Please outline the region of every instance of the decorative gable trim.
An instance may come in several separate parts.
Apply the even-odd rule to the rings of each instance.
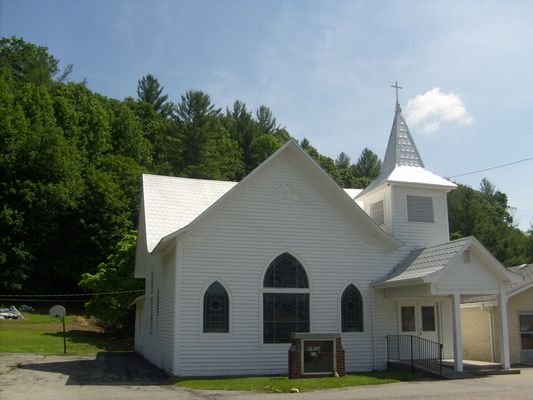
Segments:
[[[303,196],[296,192],[289,184],[284,184],[279,187],[264,200],[263,203],[270,203],[284,205],[291,205],[289,204],[298,205],[302,205],[307,206],[308,202],[304,200]]]

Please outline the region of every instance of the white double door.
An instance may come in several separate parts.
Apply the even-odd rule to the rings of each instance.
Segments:
[[[426,302],[419,301],[415,302],[401,302],[399,305],[399,330],[402,335],[415,335],[435,342],[439,342],[439,330],[438,325],[439,321],[438,314],[438,306],[436,302]]]

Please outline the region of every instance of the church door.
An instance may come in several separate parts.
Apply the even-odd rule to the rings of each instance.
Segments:
[[[400,323],[399,330],[401,334],[418,336],[435,342],[439,342],[438,323],[437,312],[438,308],[436,302],[414,302],[412,303],[402,303],[399,305]]]

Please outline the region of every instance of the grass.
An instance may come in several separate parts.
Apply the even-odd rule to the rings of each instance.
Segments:
[[[391,372],[382,371],[375,372],[351,374],[338,378],[332,377],[289,379],[285,376],[234,377],[232,378],[186,378],[178,379],[175,383],[176,386],[205,390],[222,390],[287,393],[292,388],[298,388],[300,392],[304,392],[316,390],[367,385],[373,385],[415,380],[421,377],[421,374],[402,371],[396,372]]]
[[[40,353],[45,354],[63,354],[63,339],[62,324],[60,320],[44,314],[23,313],[25,320],[0,320],[0,352]],[[131,350],[131,344],[122,340],[116,340],[105,333],[99,328],[91,324],[81,316],[69,315],[66,320],[67,354],[88,354],[102,351]]]

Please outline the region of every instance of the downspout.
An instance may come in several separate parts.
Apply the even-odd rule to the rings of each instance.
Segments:
[[[375,332],[375,327],[374,296],[374,291],[375,289],[371,286],[370,296],[371,304],[371,316],[372,338],[372,352],[373,366],[373,370],[376,370],[376,354],[375,341],[376,343],[375,337],[376,333]]]
[[[488,318],[488,325],[489,339],[490,357],[490,361],[494,363],[495,361],[494,351],[495,347],[494,337],[493,328],[494,330],[493,313],[493,309],[492,309],[488,307],[484,304],[482,304],[481,307],[482,311],[483,311],[487,312]]]
[[[181,289],[182,257],[182,241],[177,238],[175,246],[175,255],[174,266],[175,270],[174,281],[174,311],[173,342],[173,375],[180,376],[181,372],[181,339],[180,335],[181,317]]]
[[[489,330],[490,350],[491,362],[495,363],[495,358],[494,351],[495,347],[493,331],[494,327],[494,324],[493,309],[488,309],[489,319]]]

